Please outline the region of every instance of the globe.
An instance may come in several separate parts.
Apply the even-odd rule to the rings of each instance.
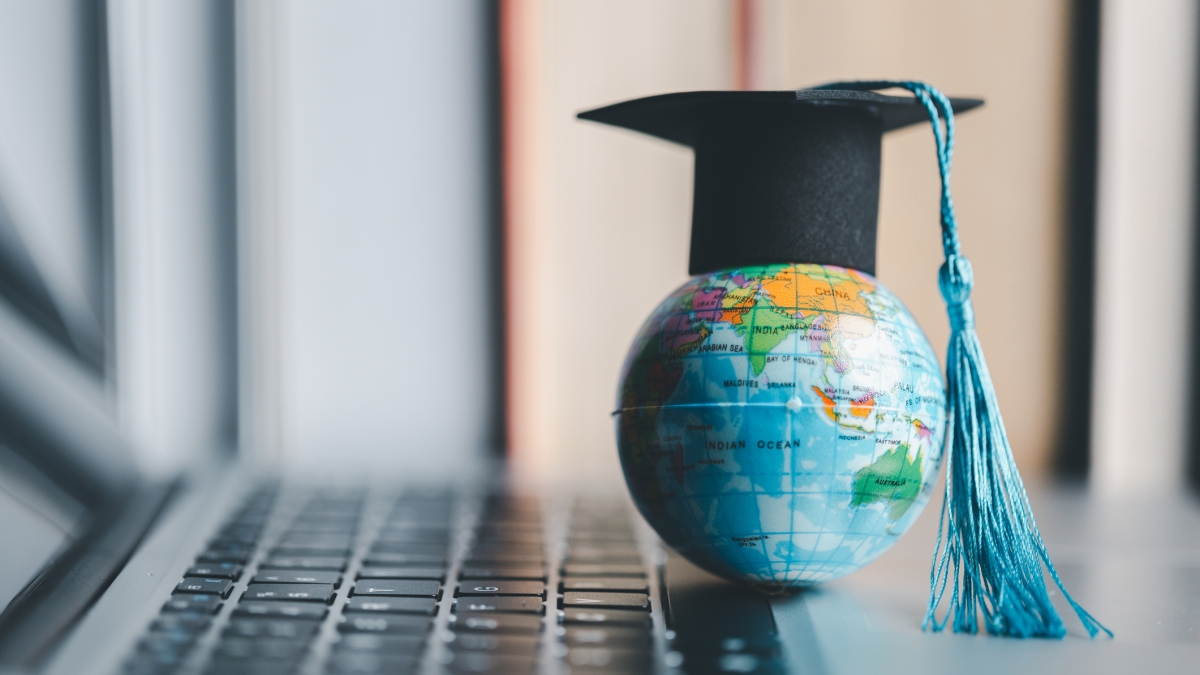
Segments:
[[[700,567],[728,579],[771,586],[805,586],[825,582],[857,570],[886,551],[909,528],[929,499],[942,458],[946,405],[943,378],[933,349],[907,309],[870,274],[831,265],[786,264],[731,269],[694,277],[667,298],[641,327],[623,367],[615,416],[619,454],[625,478],[638,509],[666,543]]]

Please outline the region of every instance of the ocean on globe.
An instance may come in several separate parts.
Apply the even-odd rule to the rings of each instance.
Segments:
[[[806,587],[852,573],[883,553],[911,526],[928,500],[941,464],[946,411],[944,384],[938,362],[926,337],[902,303],[869,274],[832,265],[786,264],[729,269],[692,278],[665,300],[642,326],[622,371],[616,417],[620,461],[635,504],[665,542],[696,564],[724,578],[757,584]]]

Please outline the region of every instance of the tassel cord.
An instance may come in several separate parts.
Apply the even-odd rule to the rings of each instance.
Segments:
[[[1063,637],[1067,632],[1049,597],[1043,567],[1093,638],[1102,632],[1113,635],[1067,593],[1039,532],[1014,460],[975,325],[970,297],[974,279],[969,261],[962,255],[950,186],[951,165],[954,143],[954,118],[951,101],[931,85],[910,81],[832,82],[819,89],[875,90],[900,87],[912,93],[928,114],[934,134],[941,188],[940,223],[945,261],[939,272],[939,285],[950,318],[951,334],[947,355],[946,483],[930,574],[930,601],[921,627],[937,632],[950,622],[955,632],[977,633],[980,614],[989,634],[1016,637]],[[937,613],[949,586],[948,609],[940,620]]]

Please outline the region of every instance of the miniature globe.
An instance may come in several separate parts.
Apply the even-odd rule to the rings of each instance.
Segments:
[[[929,498],[942,458],[946,402],[942,374],[930,344],[902,303],[869,274],[831,265],[787,264],[725,270],[692,278],[662,303],[641,328],[623,367],[616,413],[618,446],[624,474],[637,507],[663,540],[697,565],[725,578],[758,584],[806,587],[853,572],[885,552],[913,523]]]

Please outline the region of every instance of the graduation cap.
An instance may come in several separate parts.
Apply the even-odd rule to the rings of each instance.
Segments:
[[[875,274],[877,223],[881,167],[881,141],[883,133],[929,120],[926,110],[913,97],[885,95],[869,91],[812,89],[796,91],[705,91],[666,94],[628,101],[580,113],[577,117],[646,133],[695,149],[695,184],[689,274],[694,275],[735,267],[790,262],[831,264]],[[949,99],[956,113],[982,106],[981,99]]]
[[[974,323],[970,294],[974,283],[970,265],[961,252],[950,188],[950,170],[954,139],[954,114],[983,105],[979,99],[951,99],[927,84],[910,81],[839,82],[807,90],[779,92],[689,92],[643,98],[580,113],[578,117],[634,130],[692,147],[696,156],[694,205],[689,272],[694,275],[734,268],[779,263],[812,263],[842,266],[874,274],[882,133],[926,120],[932,123],[941,182],[940,222],[945,260],[937,279],[950,316],[951,336],[947,356],[947,477],[925,626],[940,631],[952,618],[954,631],[977,632],[980,612],[987,632],[1015,637],[1063,637],[1067,632],[1051,602],[1043,574],[1043,566],[1092,636],[1107,630],[1070,597],[1061,583],[1039,532],[1014,461]],[[937,610],[949,585],[951,609],[939,620]],[[876,92],[893,88],[907,89],[914,97],[887,96]]]

